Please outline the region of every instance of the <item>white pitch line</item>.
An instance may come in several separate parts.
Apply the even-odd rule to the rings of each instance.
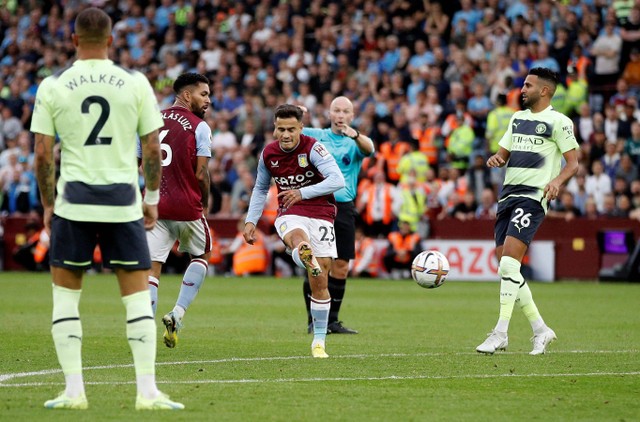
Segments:
[[[172,381],[155,381],[159,384],[253,384],[276,383],[308,382],[355,381],[374,381],[397,380],[440,380],[473,379],[512,378],[546,378],[569,377],[625,376],[636,376],[640,375],[640,371],[634,372],[603,372],[581,373],[540,374],[535,373],[527,374],[487,374],[465,375],[457,375],[445,376],[447,375],[401,376],[393,375],[377,377],[342,377],[320,378],[291,378],[269,379],[246,379],[214,380],[216,379],[202,380]],[[33,383],[8,384],[0,385],[0,387],[24,387],[64,385],[64,382],[53,382],[47,383],[35,382]],[[111,382],[85,382],[86,385],[131,385],[137,383],[134,381],[115,381]]]
[[[513,377],[553,377],[576,376],[609,376],[640,375],[640,372],[593,372],[595,373],[557,374],[500,374],[488,375],[484,374],[452,376],[399,376],[371,377],[292,379],[255,380],[257,379],[223,380],[165,381],[156,381],[162,384],[236,383],[299,382],[322,381],[343,381],[411,379],[457,379]],[[211,364],[222,363],[268,361],[309,359],[309,356],[285,356],[283,357],[225,358],[221,359],[171,362],[156,362],[157,365]],[[42,382],[7,384],[3,382],[19,378],[24,378],[28,377],[61,373],[62,369],[45,369],[47,370],[5,374],[0,374],[0,387],[17,387],[63,385],[65,383],[55,382]],[[370,355],[365,354],[345,355],[333,355],[331,359],[360,359],[384,357],[419,357],[456,356],[470,355],[484,357],[477,353],[469,352],[434,352],[430,353],[405,354],[401,353]],[[639,350],[633,349],[629,350],[603,350],[591,351],[583,350],[561,351],[554,351],[550,354],[614,354],[639,353]],[[133,364],[118,364],[87,367],[83,371],[105,369],[128,368],[133,367]],[[89,385],[114,385],[132,384],[136,382],[119,382],[85,382]],[[513,355],[519,354],[523,352],[503,352],[498,355]]]

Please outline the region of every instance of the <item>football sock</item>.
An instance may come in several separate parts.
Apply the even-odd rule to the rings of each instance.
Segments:
[[[181,286],[179,295],[176,303],[176,307],[180,307],[184,310],[187,310],[190,304],[192,303],[204,281],[207,273],[208,265],[206,260],[200,258],[192,259],[183,277],[183,281]],[[180,320],[184,314],[183,311]]]
[[[306,270],[306,267],[300,258],[299,252],[297,247],[292,250],[292,254],[291,255],[294,262],[297,266],[301,268]]]
[[[149,290],[144,290],[127,296],[121,297],[126,309],[126,318],[127,322],[126,331],[127,338],[132,352],[136,376],[138,394],[146,398],[155,398],[159,394],[156,386],[155,377],[156,343],[156,325],[152,314]]]
[[[311,297],[310,309],[313,320],[314,338],[314,342],[320,341],[324,344],[326,337],[329,313],[331,305],[331,299],[321,300]]]
[[[58,360],[65,376],[66,385],[65,394],[71,398],[77,397],[84,393],[81,353],[82,339],[82,329],[78,307],[82,290],[74,290],[55,285],[53,285],[53,300],[52,327],[51,331],[57,354]]]
[[[502,256],[499,265],[499,272],[501,275],[500,298],[500,314],[498,322],[495,328],[496,331],[507,332],[510,320],[513,312],[513,308],[518,295],[519,288],[525,282],[520,272],[520,262],[513,258],[508,256]]]
[[[329,275],[328,278],[328,287],[331,298],[331,306],[328,323],[332,323],[338,321],[339,314],[346,287],[346,279],[339,279]]]
[[[303,293],[308,319],[308,324],[312,324],[312,318],[310,308],[311,300],[311,296],[312,292],[307,272],[306,274],[305,272],[305,277],[303,283]]]
[[[546,326],[533,300],[531,290],[526,282],[519,290],[517,302],[531,325],[533,332],[538,333],[542,331]]]
[[[154,316],[156,314],[158,298],[159,279],[150,275],[148,277],[148,282],[151,299],[151,303]]]

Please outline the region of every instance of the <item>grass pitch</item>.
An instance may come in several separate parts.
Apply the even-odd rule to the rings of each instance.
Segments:
[[[605,284],[592,282],[530,283],[534,297],[545,319],[560,337],[543,356],[529,356],[531,331],[522,313],[516,309],[511,324],[508,351],[490,356],[476,354],[475,348],[495,324],[498,311],[498,283],[447,282],[437,290],[424,290],[411,281],[350,280],[341,316],[346,325],[360,330],[358,335],[329,335],[326,343],[330,359],[311,359],[300,280],[263,278],[208,278],[186,316],[177,349],[167,349],[162,342],[161,322],[158,326],[157,377],[160,389],[187,406],[180,412],[135,412],[134,370],[125,334],[125,316],[114,275],[87,275],[81,301],[84,376],[90,408],[85,411],[60,411],[43,409],[43,403],[65,388],[50,335],[51,293],[49,274],[0,273],[1,338],[0,353],[0,419],[10,421],[44,420],[87,421],[127,420],[180,421],[527,421],[640,421],[640,284]],[[157,320],[173,307],[181,280],[175,276],[162,277]]]

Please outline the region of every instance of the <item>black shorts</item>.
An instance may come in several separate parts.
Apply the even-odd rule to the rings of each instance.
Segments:
[[[77,222],[54,215],[51,224],[50,265],[73,270],[79,270],[91,268],[95,246],[99,244],[102,256],[103,266],[109,268],[121,268],[129,270],[145,270],[150,268],[151,264],[144,226],[142,219],[136,221],[119,223]]]
[[[529,245],[538,229],[545,217],[545,213],[541,203],[530,198],[514,197],[499,203],[497,214],[497,220],[495,226],[495,240],[496,246],[500,246],[504,244],[507,235],[514,237]]]
[[[354,202],[337,202],[337,214],[334,223],[334,227],[336,235],[336,239],[337,259],[350,260],[355,259],[355,229],[357,213],[355,207]]]

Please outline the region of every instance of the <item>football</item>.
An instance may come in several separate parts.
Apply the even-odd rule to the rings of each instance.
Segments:
[[[446,279],[450,268],[448,260],[442,253],[434,250],[429,250],[422,252],[416,256],[411,265],[411,275],[418,285],[425,288],[436,288],[442,285]]]

